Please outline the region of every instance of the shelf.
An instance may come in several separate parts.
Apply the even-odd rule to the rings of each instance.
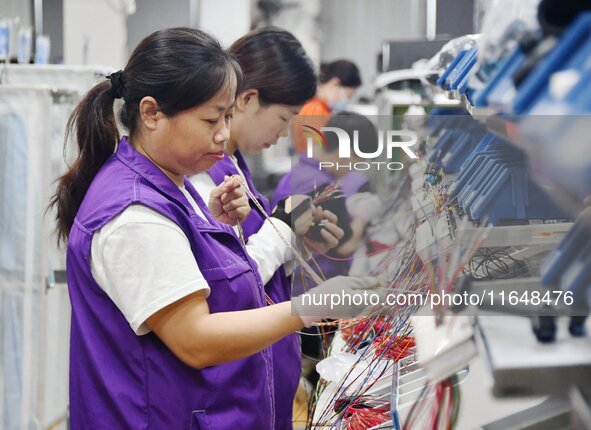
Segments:
[[[497,111],[491,108],[487,107],[476,107],[472,105],[466,100],[465,101],[464,106],[470,115],[479,121],[485,122],[489,116],[496,115]]]
[[[568,317],[559,320],[556,342],[545,344],[539,343],[533,333],[530,321],[525,318],[516,317],[480,316],[477,321],[485,355],[494,378],[493,394],[498,397],[511,396],[553,395],[565,395],[572,386],[591,386],[591,343],[587,337],[579,338],[571,337],[567,331]],[[587,327],[591,328],[591,321],[587,321]]]
[[[570,221],[565,223],[517,225],[509,226],[496,226],[492,228],[480,247],[497,247],[526,246],[555,245],[559,243],[573,225]],[[469,227],[463,230],[468,234],[474,234],[478,227]],[[456,230],[456,237],[460,231]]]

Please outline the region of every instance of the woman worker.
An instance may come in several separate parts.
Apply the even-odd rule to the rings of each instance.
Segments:
[[[306,101],[316,93],[316,78],[312,64],[298,40],[290,32],[274,27],[268,27],[251,32],[235,42],[229,50],[237,58],[244,75],[243,87],[237,96],[230,138],[226,146],[226,157],[206,172],[197,175],[190,179],[203,199],[208,200],[211,193],[227,176],[240,175],[266,212],[262,213],[256,207],[241,224],[249,253],[257,262],[265,284],[265,290],[274,303],[290,300],[291,291],[290,283],[281,264],[286,261],[258,257],[265,250],[284,246],[276,237],[274,232],[265,222],[266,216],[271,214],[271,207],[268,200],[255,190],[250,173],[241,152],[256,154],[276,143],[279,138],[288,135],[290,122]],[[299,336],[294,333],[273,345],[274,365],[276,418],[275,429],[292,429],[292,407],[301,372],[301,353]],[[320,212],[319,217],[326,216],[330,222],[320,233],[325,240],[315,244],[327,249],[323,242],[331,242],[333,246],[337,245],[332,236],[341,238],[342,232],[335,225],[336,219],[333,214]],[[285,235],[289,238],[290,231],[288,227]],[[298,233],[305,233],[309,227],[305,229]]]
[[[352,61],[342,59],[327,63],[323,63],[320,68],[319,84],[315,96],[307,101],[292,124],[292,136],[296,153],[306,152],[306,134],[302,132],[302,125],[314,126],[317,130],[326,125],[332,114],[347,111],[347,106],[358,88],[363,84],[358,67]]]
[[[362,240],[367,226],[373,218],[380,214],[382,207],[380,199],[372,192],[366,171],[347,170],[347,164],[366,161],[354,154],[351,159],[346,160],[339,157],[339,140],[335,133],[326,133],[325,137],[326,146],[313,145],[311,154],[300,154],[298,162],[292,166],[291,171],[284,175],[278,183],[272,202],[276,202],[292,194],[307,194],[312,195],[330,184],[339,184],[343,197],[328,201],[323,205],[338,216],[338,224],[346,233],[337,247],[330,252],[331,256],[317,256],[317,262],[326,277],[349,273],[351,262],[348,258],[355,252]],[[326,126],[342,129],[348,136],[357,136],[357,144],[362,153],[375,153],[378,149],[378,136],[376,128],[368,118],[356,113],[342,112],[331,117]],[[344,168],[338,168],[339,164]]]
[[[125,68],[91,89],[72,114],[68,130],[74,130],[79,153],[68,172],[61,178],[54,199],[60,237],[67,240],[67,278],[72,307],[70,373],[70,412],[72,429],[270,429],[274,427],[273,357],[268,346],[315,319],[304,315],[303,300],[294,299],[294,316],[289,301],[266,307],[262,282],[254,263],[230,227],[220,223],[242,219],[248,211],[240,188],[231,179],[215,190],[209,202],[211,212],[185,177],[206,170],[222,157],[241,73],[238,64],[208,35],[195,29],[179,28],[157,31],[138,44]],[[373,288],[376,282],[369,279],[336,278],[318,286],[318,292],[334,292],[337,285],[354,294],[356,288]],[[124,98],[121,119],[130,135],[119,140],[113,108],[115,98]],[[325,307],[322,315],[330,317],[333,311]],[[361,309],[347,309],[352,314]]]

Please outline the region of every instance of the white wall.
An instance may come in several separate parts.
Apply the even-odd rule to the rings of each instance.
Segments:
[[[155,31],[167,28],[185,26],[192,26],[196,21],[197,11],[193,9],[192,5],[196,4],[197,0],[138,0],[136,12],[128,17],[127,21],[128,47],[129,56],[142,39]]]
[[[165,28],[181,26],[196,27],[208,31],[220,40],[223,45],[228,46],[237,39],[249,31],[251,18],[251,6],[249,0],[168,0],[164,2],[160,0],[137,0],[137,13],[129,16],[127,21],[128,43],[128,52],[131,53],[140,40],[154,31]]]
[[[21,26],[33,26],[32,17],[32,2],[28,1],[18,0],[0,0],[0,17],[5,18],[19,18]]]
[[[64,64],[85,64],[109,66],[115,68],[121,68],[125,65],[128,55],[142,38],[156,29],[177,26],[186,26],[196,22],[199,28],[209,31],[227,46],[250,30],[251,8],[249,0],[177,0],[166,2],[136,0],[138,14],[129,16],[129,33],[128,20],[123,7],[130,0],[64,0]],[[192,12],[197,15],[197,19],[190,16]],[[85,40],[88,48],[85,54]],[[197,10],[193,11],[194,4]]]
[[[125,2],[118,0],[64,0],[64,64],[73,65],[87,64],[92,65],[101,65],[116,68],[123,68],[126,62],[127,40],[126,16],[122,7]]]
[[[251,5],[250,1],[244,0],[199,0],[198,20],[199,28],[207,31],[216,36],[225,47],[229,46],[237,39],[245,34],[250,30],[251,14]]]
[[[321,48],[321,60],[326,62],[341,58],[345,58],[354,61],[359,67],[362,75],[363,85],[358,95],[373,96],[373,82],[377,74],[376,70],[377,56],[381,49],[383,40],[405,40],[420,39],[425,37],[425,0],[373,0],[369,1],[351,0],[322,0],[319,26],[322,31]]]

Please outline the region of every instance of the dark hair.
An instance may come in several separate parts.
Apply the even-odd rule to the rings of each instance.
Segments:
[[[353,140],[354,131],[358,131],[358,137],[359,149],[365,153],[372,153],[377,151],[378,147],[378,136],[376,128],[372,122],[366,117],[357,113],[347,112],[341,112],[332,116],[325,127],[337,127],[343,129],[351,137],[351,144]],[[339,146],[338,136],[334,133],[326,133],[325,136],[327,144],[327,148],[329,152],[337,151]]]
[[[133,137],[137,127],[140,101],[148,95],[155,98],[161,111],[168,116],[173,116],[183,111],[200,105],[214,97],[235,77],[239,88],[242,78],[240,67],[230,54],[224,50],[216,39],[202,31],[189,28],[172,28],[154,32],[142,40],[134,50],[124,70],[110,76],[110,80],[99,83],[93,87],[75,109],[68,120],[66,131],[66,146],[69,137],[74,131],[78,148],[78,156],[69,169],[59,180],[57,190],[49,206],[57,205],[57,232],[59,241],[66,241],[77,212],[92,181],[101,167],[115,151],[119,136],[113,109],[114,98],[121,96],[124,102],[120,115],[122,123]]]
[[[236,58],[242,68],[244,79],[242,90],[251,89],[258,89],[261,104],[282,104],[294,106],[303,104],[316,94],[317,80],[313,65],[299,41],[288,31],[272,26],[252,31],[234,42],[229,50]]]
[[[340,81],[342,86],[356,88],[362,86],[362,81],[358,67],[352,62],[348,60],[341,59],[328,63],[322,63],[320,69],[320,83],[326,83],[331,79],[337,77]]]

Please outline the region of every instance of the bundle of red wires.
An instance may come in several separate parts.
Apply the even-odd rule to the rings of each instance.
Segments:
[[[412,349],[415,345],[414,337],[408,336],[402,337],[396,336],[394,340],[386,336],[377,336],[373,343],[376,349],[376,355],[381,357],[390,359],[396,361],[400,360],[408,356],[412,353]]]
[[[375,319],[367,319],[343,328],[341,330],[341,334],[346,343],[355,350],[358,347],[360,343],[366,339],[371,331],[375,333],[386,333],[391,329],[392,323],[386,321],[382,318],[377,318]]]
[[[389,408],[385,407],[376,407],[372,408],[368,407],[360,407],[353,404],[347,408],[345,415],[345,423],[344,430],[364,430],[385,423],[391,419]]]

